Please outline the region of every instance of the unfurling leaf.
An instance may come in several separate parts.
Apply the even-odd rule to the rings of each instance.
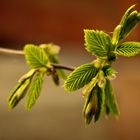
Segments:
[[[48,57],[49,61],[50,62],[55,64],[59,64],[58,53],[59,55],[60,47],[54,44],[50,43],[51,44],[41,44],[40,46],[45,52]],[[65,79],[66,79],[66,75],[64,71],[65,70],[60,69],[56,69],[56,71],[59,77],[60,75],[60,78]]]
[[[25,57],[27,62],[31,68],[36,68],[45,67],[49,65],[48,62],[48,57],[43,49],[38,47],[39,46],[28,44],[30,45],[26,45],[24,48]]]
[[[105,98],[104,88],[100,88],[98,85],[97,99],[97,110],[95,114],[94,121],[95,122],[97,122],[99,119],[102,112],[104,108]]]
[[[39,96],[41,91],[44,79],[44,72],[39,72],[41,73],[38,73],[32,83],[28,93],[27,95],[27,99],[26,106],[27,110],[30,110],[35,103]]]
[[[94,116],[94,122],[97,122],[99,120],[101,113],[103,110],[104,105],[105,101],[105,98],[104,89],[99,87],[97,84],[95,87],[94,86],[90,93],[88,93],[85,97],[86,100],[85,103],[83,110],[83,115],[85,119],[86,124],[89,124]]]
[[[117,117],[118,117],[120,113],[119,112],[117,103],[114,93],[111,83],[109,79],[106,79],[105,95],[105,105],[107,110],[107,114],[112,113]]]
[[[86,94],[86,99],[85,104],[83,110],[83,114],[86,124],[89,124],[91,121],[93,117],[93,115],[95,115],[97,108],[97,93],[98,91],[96,87],[94,87],[91,92],[87,95]]]
[[[91,80],[84,88],[83,93],[83,97],[90,93],[94,87],[95,87],[97,82],[98,82],[98,74],[95,74],[97,75],[93,78]]]
[[[113,33],[112,42],[113,45],[117,45],[120,39],[120,34],[122,29],[122,25],[119,25],[114,29]]]
[[[86,50],[92,54],[103,59],[107,59],[108,57],[109,50],[110,51],[112,50],[112,46],[111,39],[109,35],[102,31],[88,30],[84,30],[85,36],[84,35],[85,39],[85,42]]]
[[[101,70],[99,70],[98,75],[98,85],[99,87],[104,89],[106,81],[105,79],[105,75],[103,71]]]
[[[139,22],[140,20],[140,15],[139,17],[140,13],[136,12],[138,11],[133,11],[133,10],[135,6],[136,5],[132,5],[125,13],[120,23],[121,27],[121,31],[119,36],[119,40],[118,41],[122,39],[123,39],[129,35],[129,34],[135,27]]]
[[[22,76],[18,81],[18,82],[22,82],[27,79],[31,77],[32,78],[36,72],[36,69],[31,69],[31,70]]]
[[[117,47],[116,52],[118,55],[127,56],[128,57],[133,56],[140,53],[140,43],[138,42],[126,42],[122,44]]]
[[[78,67],[71,73],[70,74],[67,78],[64,84],[65,89],[68,91],[74,91],[79,89],[83,87],[90,82],[92,78],[96,76],[98,69],[93,65],[95,64],[90,63],[92,64],[85,64]]]
[[[138,12],[137,11],[133,11],[128,18],[127,22],[126,23],[126,27],[122,28],[121,37],[120,39],[122,39],[129,35],[130,31],[131,33],[132,31],[138,23],[139,23],[140,19],[138,16]]]
[[[48,55],[55,55],[59,54],[60,48],[59,46],[51,43],[47,44],[43,44],[39,45],[40,47],[44,49],[45,53]]]
[[[117,71],[111,67],[111,66],[107,64],[107,65],[104,66],[103,69],[105,76],[106,77],[109,79],[111,79],[112,77],[112,79],[116,78]]]
[[[14,108],[19,102],[26,94],[27,90],[28,89],[32,79],[35,73],[35,69],[33,69],[28,72],[28,73],[21,77],[17,85],[14,89],[9,97],[8,101],[8,105],[10,109]]]
[[[96,85],[98,82],[98,86],[102,88],[105,86],[105,82],[104,73],[102,70],[99,70],[95,77],[91,79],[91,80],[85,87],[83,91],[83,97],[90,93],[92,90]]]
[[[131,13],[133,10],[135,6],[136,5],[133,5],[129,7],[126,11],[121,20],[120,25],[126,26],[126,24],[128,17]]]

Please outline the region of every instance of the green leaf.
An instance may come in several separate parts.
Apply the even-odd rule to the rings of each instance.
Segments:
[[[122,39],[129,35],[131,32],[139,22],[140,20],[140,18],[138,16],[138,12],[137,11],[133,11],[129,16],[126,22],[126,24],[122,29],[120,39]]]
[[[64,84],[65,90],[70,91],[74,91],[79,89],[83,87],[90,82],[92,78],[96,76],[98,70],[99,69],[95,68],[94,64],[85,64],[83,65],[82,65],[78,67],[71,73],[70,74],[67,78]]]
[[[59,46],[51,43],[47,44],[43,44],[39,45],[40,47],[44,49],[45,53],[48,55],[55,55],[59,54],[60,48]]]
[[[48,57],[45,53],[45,51],[41,48],[39,48],[39,47],[35,45],[29,44],[30,45],[26,45],[24,48],[25,57],[27,62],[31,68],[35,68],[46,67],[48,63]]]
[[[97,122],[99,119],[103,110],[105,101],[105,95],[104,88],[102,88],[98,87],[97,98],[97,110],[95,114],[94,121],[95,122]]]
[[[91,79],[91,80],[84,88],[83,93],[83,97],[90,93],[94,87],[95,87],[97,82],[98,82],[98,72],[95,77]]]
[[[83,115],[85,119],[86,124],[90,124],[91,121],[97,110],[97,102],[98,98],[97,100],[97,94],[98,90],[97,87],[94,87],[90,93],[86,96],[86,100],[85,103],[83,110]]]
[[[112,46],[111,40],[110,36],[102,31],[88,30],[84,30],[85,36],[85,42],[86,50],[92,54],[103,59],[107,59],[109,51],[113,48],[111,48]]]
[[[85,98],[85,101],[84,106],[82,112],[82,113],[85,118],[85,112],[88,104],[91,98],[92,94],[92,92],[88,93],[85,97],[84,95]]]
[[[120,23],[121,27],[122,25],[121,31],[119,36],[119,40],[123,39],[129,35],[129,34],[135,27],[139,22],[140,20],[140,13],[139,13],[135,10],[134,12],[133,10],[135,6],[136,5],[133,5],[129,8],[128,9],[125,13]]]
[[[27,91],[28,87],[30,83],[30,80],[28,79],[23,83],[17,83],[19,84],[15,87],[8,100],[8,105],[9,109],[13,109],[25,95]]]
[[[128,17],[131,13],[133,10],[135,6],[136,5],[133,5],[128,8],[123,16],[121,21],[120,24],[121,25],[125,26],[126,24],[126,20],[127,22]]]
[[[59,54],[60,48],[59,46],[51,43],[49,44],[41,44],[40,47],[43,48],[48,57],[49,61],[52,63],[59,64],[59,60],[57,55]],[[60,69],[56,69],[58,76],[59,76],[63,79],[66,79],[66,75],[64,71],[65,70]]]
[[[104,71],[103,73],[103,70],[99,70],[98,75],[98,85],[100,88],[104,88],[106,83]]]
[[[31,69],[31,70],[22,76],[18,81],[18,82],[22,82],[27,79],[31,77],[32,78],[36,71],[36,69]]]
[[[140,53],[140,43],[138,42],[126,42],[118,46],[116,52],[118,55],[127,56],[128,57],[133,56]]]
[[[105,76],[106,77],[110,79],[110,78],[114,78],[112,79],[116,78],[117,71],[111,67],[111,66],[107,64],[107,65],[104,66],[103,69]]]
[[[140,13],[138,13],[137,16],[138,20],[140,20]]]
[[[119,112],[117,103],[114,93],[111,83],[109,79],[106,79],[106,83],[105,94],[105,103],[107,108],[109,112],[113,113],[116,117],[118,117],[120,113]]]
[[[29,72],[22,76],[18,82],[18,83],[13,90],[10,95],[8,99],[8,103],[9,109],[11,109],[15,107],[24,96],[25,96],[30,84],[33,77],[36,71],[33,69],[34,70],[30,70]]]
[[[113,45],[117,45],[119,40],[120,40],[120,34],[122,29],[122,25],[118,25],[114,30],[113,32],[112,43]]]
[[[29,88],[29,93],[27,94],[26,109],[29,110],[30,110],[33,105],[34,105],[40,94],[42,87],[44,79],[44,72],[41,72],[37,74],[34,80],[31,85],[30,90]]]

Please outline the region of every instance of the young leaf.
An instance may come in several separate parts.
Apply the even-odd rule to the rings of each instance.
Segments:
[[[133,5],[129,8],[128,9],[125,13],[120,23],[121,27],[122,25],[121,31],[119,36],[119,40],[123,39],[129,35],[129,34],[134,28],[138,23],[140,20],[140,16],[139,15],[140,13],[136,12],[138,11],[133,11],[133,10],[135,6],[136,5]]]
[[[82,65],[76,68],[67,78],[64,84],[65,89],[68,91],[74,91],[79,89],[83,87],[90,82],[92,78],[96,76],[98,69],[92,64],[85,64],[83,65]]]
[[[120,34],[122,29],[122,25],[119,25],[114,29],[113,33],[112,42],[113,45],[117,45],[120,39]]]
[[[84,115],[86,124],[90,124],[91,121],[93,117],[94,113],[94,109],[92,108],[96,107],[94,105],[93,99],[90,99],[89,103],[87,105],[85,112],[85,117]],[[94,98],[96,97],[92,97],[90,98]],[[93,95],[92,94],[92,96],[93,96]]]
[[[104,70],[99,70],[98,75],[98,85],[100,88],[104,88],[105,86],[106,81],[104,72],[102,71]]]
[[[98,87],[97,98],[97,110],[94,117],[94,122],[97,122],[99,119],[104,107],[105,99],[105,93],[103,88]]]
[[[113,48],[111,48],[112,46],[111,40],[110,36],[102,31],[88,30],[84,30],[85,36],[84,35],[85,39],[85,42],[86,50],[92,54],[103,59],[107,59],[109,51]]]
[[[50,43],[51,44],[41,44],[40,47],[43,48],[48,57],[49,61],[52,63],[59,64],[59,60],[57,55],[59,54],[60,48],[60,47],[54,44]],[[60,69],[56,69],[58,76],[59,76],[63,79],[66,79],[66,75],[64,71],[65,70]]]
[[[39,45],[40,47],[44,49],[45,53],[48,55],[58,55],[60,50],[60,47],[57,45],[50,43],[48,44],[43,44]]]
[[[122,18],[121,23],[120,21],[120,25],[126,26],[126,22],[128,18],[128,17],[133,10],[135,6],[136,5],[133,5],[129,7],[126,11]]]
[[[40,94],[42,87],[44,79],[44,72],[41,72],[37,74],[29,90],[29,94],[28,92],[27,97],[26,106],[27,110],[30,110],[33,105],[34,105]]]
[[[84,106],[82,112],[82,113],[85,118],[85,112],[88,104],[92,95],[92,92],[88,93],[85,97],[84,95],[85,98],[85,101]]]
[[[83,93],[83,97],[89,94],[96,85],[96,84],[98,81],[98,72],[95,77],[91,79],[91,80],[84,88]]]
[[[22,76],[18,81],[19,82],[25,81],[24,80],[29,78],[32,77],[33,77],[34,73],[35,75],[36,69],[31,69],[31,70]]]
[[[38,47],[39,46],[28,44],[30,45],[26,45],[24,48],[25,57],[27,62],[31,68],[35,68],[46,67],[48,62],[48,58],[44,50],[43,49]]]
[[[122,44],[117,47],[116,52],[118,55],[127,56],[128,57],[133,56],[140,53],[140,43],[138,42],[126,42]]]
[[[111,66],[107,64],[107,65],[104,66],[103,69],[105,76],[106,77],[110,79],[111,78],[115,78],[116,77],[117,71],[111,67]]]
[[[86,124],[90,124],[91,121],[93,117],[96,113],[97,109],[97,103],[98,99],[97,98],[97,94],[98,90],[97,87],[94,87],[90,93],[86,96],[86,101],[83,109],[83,113],[85,120]]]
[[[14,108],[19,102],[26,94],[28,88],[34,75],[36,71],[37,70],[33,69],[31,70],[20,78],[17,85],[16,86],[13,90],[10,96],[9,97],[8,101],[8,105],[10,109]]]
[[[140,19],[138,16],[139,13],[137,11],[133,11],[128,17],[127,22],[126,20],[126,24],[122,29],[122,30],[120,34],[120,39],[122,39],[129,35],[131,31],[135,28],[135,26],[139,23]]]
[[[119,112],[118,107],[114,93],[111,83],[109,79],[106,79],[105,95],[105,103],[108,109],[108,111],[109,111],[115,115],[117,117],[118,117],[120,113]]]
[[[140,13],[138,13],[137,16],[138,20],[140,20]]]
[[[30,84],[31,80],[29,79],[24,80],[26,81],[19,82],[12,92],[8,100],[8,105],[9,109],[13,109],[25,95]]]

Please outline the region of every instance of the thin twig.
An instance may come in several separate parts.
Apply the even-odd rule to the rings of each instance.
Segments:
[[[3,53],[1,54],[5,54],[18,55],[24,55],[24,52],[21,50],[17,50],[4,48],[0,48],[0,54]]]
[[[57,69],[63,69],[67,70],[72,71],[76,68],[73,67],[70,67],[58,64],[51,63],[52,66]]]
[[[24,55],[24,52],[21,50],[17,50],[4,48],[0,48],[0,54],[3,53],[1,54],[5,54],[18,55]],[[58,64],[51,63],[52,66],[57,69],[62,69],[66,70],[73,71],[75,68],[62,65]]]

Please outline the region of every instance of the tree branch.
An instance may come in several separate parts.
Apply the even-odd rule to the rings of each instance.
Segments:
[[[67,70],[72,71],[76,68],[73,67],[70,67],[58,64],[51,63],[52,66],[57,69],[63,69]]]
[[[21,50],[17,50],[4,48],[0,48],[0,54],[5,54],[18,55],[24,55],[24,52]]]
[[[6,54],[10,55],[8,54],[13,55],[24,55],[24,52],[21,50],[17,50],[4,48],[0,48],[0,54]],[[51,63],[52,66],[57,69],[62,69],[70,71],[73,71],[75,68],[74,67],[70,67],[58,64]]]

